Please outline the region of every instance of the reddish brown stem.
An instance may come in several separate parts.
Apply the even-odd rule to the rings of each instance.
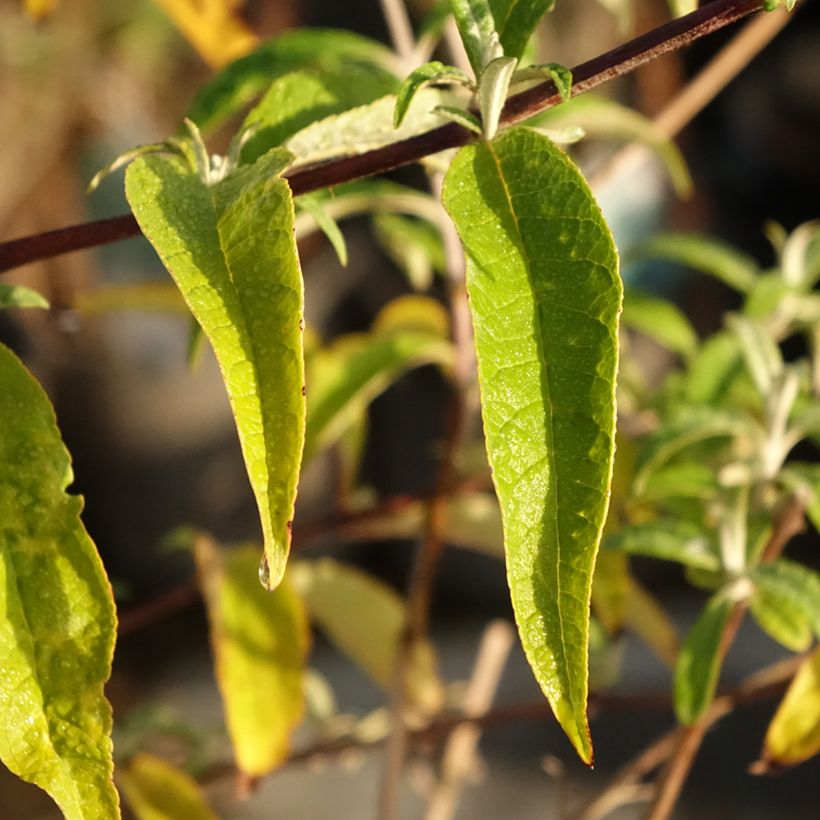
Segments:
[[[627,73],[661,55],[689,44],[762,8],[761,0],[715,0],[690,14],[665,24],[616,48],[573,68],[573,96],[583,93],[609,80]],[[294,194],[298,195],[326,187],[385,172],[447,149],[463,146],[474,139],[474,135],[454,123],[358,155],[343,157],[310,167],[293,169],[287,176]],[[10,241],[0,244],[0,272],[65,253],[118,241],[137,235],[139,229],[132,215],[123,216],[71,226]],[[501,121],[505,126],[516,123],[561,102],[553,82],[545,82],[508,99]]]

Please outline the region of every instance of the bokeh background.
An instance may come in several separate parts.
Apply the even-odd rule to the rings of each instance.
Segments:
[[[168,548],[169,533],[184,525],[207,529],[226,543],[256,538],[256,517],[219,374],[209,354],[194,371],[186,367],[187,324],[180,316],[120,310],[91,317],[73,311],[82,294],[100,283],[163,281],[166,275],[146,241],[137,239],[32,265],[12,275],[49,295],[52,311],[0,316],[0,337],[22,355],[54,400],[63,435],[75,461],[76,490],[86,496],[85,523],[100,549],[124,614],[158,599],[169,603],[120,638],[109,692],[117,719],[117,745],[123,755],[147,741],[156,750],[203,765],[224,756],[227,746],[212,671],[204,613],[191,587],[192,565],[186,554]],[[161,1],[59,0],[46,18],[36,23],[17,0],[1,0],[0,13],[0,237],[5,239],[127,211],[118,174],[88,198],[84,188],[95,171],[129,146],[160,140],[177,129],[194,93],[214,71],[170,19]],[[679,140],[695,182],[694,197],[676,200],[659,165],[646,162],[627,179],[613,177],[598,193],[624,249],[661,227],[701,231],[723,238],[766,264],[774,260],[762,228],[771,219],[790,229],[817,215],[820,186],[820,8],[808,1],[782,33],[685,129]],[[598,762],[594,771],[584,770],[551,720],[516,721],[484,732],[480,777],[464,791],[460,818],[567,818],[630,757],[672,723],[671,715],[647,703],[642,710],[597,715],[593,724]],[[679,817],[805,818],[816,816],[819,763],[811,762],[777,778],[752,777],[745,769],[756,757],[772,706],[763,703],[726,718],[706,741],[680,803]],[[433,482],[447,389],[432,366],[412,372],[372,403],[361,481],[377,496],[426,493]],[[377,310],[410,286],[376,241],[366,218],[345,224],[352,262],[343,269],[323,238],[313,237],[301,247],[309,322],[324,338],[368,328]],[[221,815],[232,818],[373,817],[382,761],[377,752],[288,768],[268,778],[251,801],[236,803],[230,782],[213,782],[207,789]],[[467,679],[482,630],[491,618],[512,619],[502,565],[488,556],[456,549],[446,551],[433,604],[432,630],[446,678]],[[544,60],[576,64],[670,17],[662,0],[561,1],[543,25],[538,50]],[[249,0],[237,9],[248,30],[264,39],[296,26],[345,27],[388,42],[377,0]],[[733,27],[607,86],[603,92],[652,117],[737,30]],[[701,333],[713,332],[735,297],[719,284],[662,267],[624,272],[678,301]],[[331,535],[310,543],[310,555],[328,554],[361,564],[403,591],[414,542],[398,540],[355,543]],[[362,674],[317,637],[310,663],[330,680],[341,710],[361,715],[383,704],[384,696]],[[637,574],[659,595],[683,631],[694,619],[702,600],[672,567],[636,562]],[[645,649],[625,638],[619,692],[668,692],[669,671]],[[323,520],[334,508],[333,464],[320,458],[303,478],[297,524]],[[3,772],[0,776],[0,819],[19,820],[58,816],[48,798]],[[726,661],[725,680],[729,683],[782,656],[784,651],[748,625]],[[519,649],[513,650],[496,701],[503,703],[536,701],[540,695]],[[405,787],[405,817],[419,816],[429,767],[417,760]],[[590,171],[603,167],[617,146],[607,142],[580,146],[578,157]],[[792,555],[816,563],[817,541],[806,535]],[[647,368],[662,372],[666,360],[652,347],[645,354]],[[396,178],[422,186],[421,172],[409,168]],[[409,3],[418,19],[430,3]],[[615,817],[639,816],[639,809],[623,809]]]

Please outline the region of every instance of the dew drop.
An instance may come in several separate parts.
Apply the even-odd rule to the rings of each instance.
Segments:
[[[268,562],[267,557],[263,555],[259,567],[258,574],[259,580],[263,587],[269,590],[270,576],[270,568]]]

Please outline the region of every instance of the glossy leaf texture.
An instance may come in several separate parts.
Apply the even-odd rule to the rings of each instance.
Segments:
[[[196,541],[195,555],[208,614],[218,682],[237,766],[249,777],[261,776],[275,768],[287,755],[292,731],[301,719],[304,706],[303,678],[309,639],[306,615],[301,601],[286,579],[274,592],[267,592],[257,581],[258,554],[253,546],[222,550],[203,536]]]
[[[217,816],[211,809],[197,783],[192,777],[163,759],[151,754],[141,753],[133,758],[126,769],[118,774],[118,779],[127,802],[137,820],[217,820]]]
[[[764,749],[764,760],[769,767],[796,765],[820,753],[820,648],[817,648],[802,664],[774,716],[766,734]]]
[[[68,820],[87,820],[119,817],[118,797],[112,782],[111,710],[102,689],[110,674],[117,621],[111,589],[95,547],[81,521],[82,498],[65,493],[73,478],[69,455],[62,443],[50,402],[44,392],[12,352],[0,344],[0,590],[0,759],[11,772],[49,792]]]
[[[364,670],[369,677],[386,690],[390,690],[394,682],[396,659],[406,622],[405,604],[397,592],[382,581],[355,567],[327,558],[316,561],[297,561],[291,569],[292,584],[303,598],[313,621],[319,626],[333,644]],[[414,650],[408,672],[408,693],[413,704],[432,714],[443,706],[443,690],[436,668],[436,658],[431,644],[423,640]]]
[[[126,195],[139,224],[172,275],[193,314],[211,342],[223,374],[249,476],[261,517],[266,572],[260,574],[267,586],[274,589],[284,572],[291,539],[290,532],[304,437],[305,411],[302,325],[303,287],[293,231],[294,211],[288,184],[278,176],[290,155],[274,149],[252,166],[246,166],[209,188],[185,161],[175,156],[153,155],[138,159],[127,169]]]
[[[592,572],[608,504],[614,446],[617,333],[622,294],[616,249],[601,213],[579,171],[549,139],[527,128],[514,128],[491,143],[482,142],[459,151],[445,180],[443,202],[455,223],[467,255],[467,281],[474,327],[486,444],[503,515],[508,578],[521,639],[532,668],[559,721],[582,758],[589,763],[593,756],[586,715],[589,607]]]
[[[687,725],[695,722],[711,704],[718,681],[721,663],[721,643],[724,630],[732,612],[733,602],[725,595],[719,592],[709,602],[688,634],[682,646],[675,671],[674,684],[674,704],[677,717],[682,724]]]
[[[391,67],[394,61],[390,51],[381,44],[357,34],[337,29],[315,29],[303,28],[287,32],[231,63],[200,89],[189,108],[188,117],[196,123],[203,132],[210,132],[257,97],[261,96],[275,79],[291,71],[314,68],[338,71],[347,66],[365,67],[386,81],[394,76]]]

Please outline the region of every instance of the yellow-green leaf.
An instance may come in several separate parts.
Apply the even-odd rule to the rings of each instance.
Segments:
[[[62,442],[52,408],[45,393],[10,350],[0,344],[0,552],[0,755],[10,771],[48,792],[69,820],[93,820],[119,817],[118,797],[112,782],[111,709],[102,691],[110,673],[117,621],[111,589],[95,547],[81,521],[82,498],[65,493],[73,479],[70,458]]]
[[[764,747],[764,756],[768,762],[786,766],[797,765],[820,752],[820,647],[804,661],[792,682],[767,731]]]
[[[128,804],[138,820],[217,820],[217,816],[210,808],[196,781],[183,771],[161,758],[153,755],[143,753],[135,756],[126,769],[118,774],[118,780]]]
[[[614,446],[617,333],[622,291],[616,249],[602,216],[580,172],[548,138],[524,127],[504,131],[493,143],[482,142],[462,149],[453,161],[444,186],[443,201],[455,223],[467,254],[467,283],[474,325],[483,418],[488,454],[503,515],[508,576],[520,636],[531,666],[559,721],[584,761],[591,762],[592,750],[586,716],[589,606],[592,572],[608,504]]]
[[[207,186],[185,160],[177,156],[149,155],[135,160],[126,173],[126,195],[141,228],[158,252],[211,343],[222,370],[250,480],[257,501],[264,538],[264,571],[260,576],[269,588],[274,588],[283,576],[290,545],[290,532],[304,437],[305,412],[302,326],[303,288],[293,231],[294,209],[289,187],[279,174],[289,159],[287,152],[274,149],[252,165],[244,166],[220,182]]]
[[[194,549],[209,617],[217,680],[221,692],[227,724],[238,768],[251,777],[263,775],[277,766],[287,755],[292,731],[301,719],[304,706],[303,678],[309,639],[304,606],[286,579],[273,593],[265,591],[257,581],[258,556],[254,547],[243,547],[222,551],[206,538],[199,538]]]
[[[312,562],[295,562],[291,570],[292,582],[304,599],[312,618],[339,649],[347,655],[383,688],[390,689],[394,682],[397,653],[406,623],[405,605],[399,595],[383,582],[360,570],[328,558]],[[442,705],[442,689],[436,670],[436,661],[432,646],[422,641],[416,648],[408,675],[409,694],[415,703],[430,713]]]

